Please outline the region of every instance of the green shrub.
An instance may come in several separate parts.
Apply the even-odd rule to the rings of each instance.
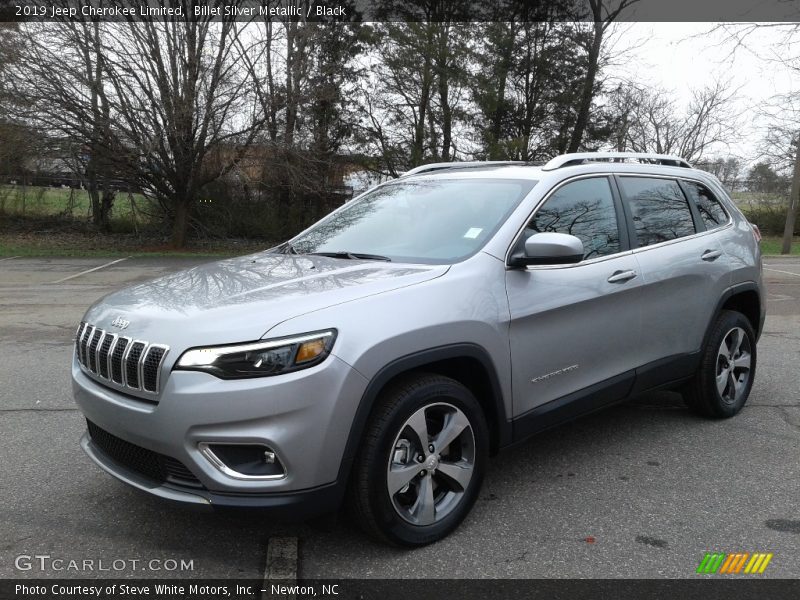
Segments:
[[[786,218],[786,207],[775,205],[777,204],[760,204],[747,207],[741,207],[742,212],[750,222],[758,226],[763,235],[782,235],[784,230]],[[793,233],[798,234],[797,221]]]

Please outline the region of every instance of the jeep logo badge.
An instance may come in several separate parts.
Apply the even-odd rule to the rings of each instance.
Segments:
[[[111,323],[112,326],[121,329],[125,329],[129,326],[130,322],[128,320],[124,319],[120,316],[117,316]]]

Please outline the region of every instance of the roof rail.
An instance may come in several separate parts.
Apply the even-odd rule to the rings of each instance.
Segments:
[[[498,166],[521,165],[529,165],[531,164],[523,161],[466,161],[464,162],[448,162],[432,163],[419,166],[403,173],[400,177],[404,177],[442,170],[449,169],[463,169]]]
[[[579,165],[587,161],[608,161],[621,162],[627,160],[634,160],[645,163],[653,163],[668,166],[674,166],[686,168],[693,168],[689,162],[679,157],[667,155],[645,153],[623,152],[588,152],[584,153],[570,153],[558,156],[552,159],[543,166],[541,170],[548,171],[555,170],[563,167]]]

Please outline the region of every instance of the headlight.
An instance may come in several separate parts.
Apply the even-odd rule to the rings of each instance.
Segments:
[[[336,330],[331,330],[265,341],[233,345],[191,349],[184,352],[177,362],[174,368],[178,370],[196,370],[206,372],[223,379],[237,379],[278,375],[310,367],[320,363],[328,356],[336,337]]]

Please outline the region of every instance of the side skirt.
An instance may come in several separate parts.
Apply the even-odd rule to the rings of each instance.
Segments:
[[[512,446],[521,443],[533,435],[621,402],[647,391],[674,386],[690,378],[698,368],[700,357],[700,352],[669,357],[653,362],[534,408],[512,421],[513,439]]]

